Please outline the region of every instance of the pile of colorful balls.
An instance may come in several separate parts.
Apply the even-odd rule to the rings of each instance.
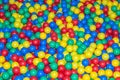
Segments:
[[[120,0],[0,0],[0,80],[120,80]]]

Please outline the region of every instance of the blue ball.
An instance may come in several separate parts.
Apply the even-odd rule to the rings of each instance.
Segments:
[[[8,38],[7,41],[7,42],[11,42],[10,43],[14,40],[12,38]]]
[[[114,49],[119,47],[120,46],[116,43],[114,43],[113,45],[112,43],[112,48],[114,48]]]
[[[41,47],[42,45],[46,45],[47,43],[47,41],[45,40],[41,40],[40,43]]]
[[[4,49],[4,43],[0,42],[0,50]]]
[[[107,64],[106,68],[112,70],[114,70],[114,66],[111,64]]]
[[[39,78],[43,76],[46,76],[45,72],[43,70],[39,70],[37,74],[38,79]]]
[[[15,33],[12,37],[13,40],[18,40],[19,38],[20,37],[16,34]]]
[[[33,32],[29,30],[28,31],[27,30],[25,34],[27,35],[25,36],[31,37],[33,33],[31,33]]]
[[[32,52],[36,50],[35,46],[32,45],[29,47],[29,51]]]
[[[42,51],[46,52],[47,49],[45,45],[43,46],[39,46],[40,51]]]
[[[9,1],[10,0],[2,0],[4,4],[7,4]]]
[[[16,80],[22,80],[24,79],[20,76],[16,76],[15,79]]]
[[[50,48],[48,51],[49,54],[54,55],[55,53],[55,49],[54,48]]]
[[[26,48],[22,48],[20,52],[24,55],[26,55],[28,53],[28,49]]]
[[[27,77],[30,77],[31,76],[29,71],[25,73],[26,78]]]
[[[88,66],[89,64],[89,60],[85,59],[82,61],[82,65],[84,66]]]
[[[65,58],[64,57],[64,55],[62,53],[58,53],[57,56],[58,60]]]
[[[115,56],[113,53],[109,53],[109,59],[112,60],[116,57]]]
[[[43,17],[44,21],[48,20],[48,16],[46,15],[41,16]]]
[[[100,80],[108,80],[106,76],[104,75],[102,76],[100,76]]]
[[[61,46],[60,45],[57,49],[58,53],[60,52],[60,53],[64,52],[64,48]]]

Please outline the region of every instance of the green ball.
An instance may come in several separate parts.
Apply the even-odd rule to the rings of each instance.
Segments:
[[[58,28],[56,29],[55,30],[56,33],[61,33],[60,29]]]
[[[116,13],[119,17],[120,15],[120,11],[119,9]]]
[[[53,41],[52,40],[49,44],[50,47],[53,48],[57,45],[54,44],[57,44]]]
[[[84,50],[86,50],[87,46],[83,44],[82,43],[81,48]]]
[[[98,44],[102,44],[102,41],[101,40],[97,40],[96,42],[97,46]]]
[[[57,63],[53,63],[51,64],[50,65],[50,66],[52,70],[56,70],[58,67]]]
[[[11,13],[7,11],[6,13],[5,11],[5,15],[8,19],[8,17],[11,17]]]
[[[45,66],[43,62],[39,62],[41,63],[38,63],[37,68],[41,70],[43,70]]]
[[[48,79],[44,76],[43,76],[39,79],[42,80],[46,80]]]
[[[115,55],[119,55],[120,54],[120,50],[117,48],[113,50],[113,51]]]
[[[60,43],[56,42],[55,47],[56,48],[58,48],[60,45]]]
[[[2,75],[2,78],[6,80],[7,79],[8,80],[9,78],[9,74],[6,72],[5,71]]]
[[[26,12],[25,12],[24,16],[25,18],[29,18],[30,17],[30,13]]]
[[[70,38],[67,42],[68,45],[73,45],[74,43],[75,42],[71,39]]]
[[[27,22],[27,19],[26,18],[22,18],[21,22],[24,24],[28,23]]]
[[[36,76],[37,75],[37,71],[35,69],[31,69],[33,70],[30,70],[30,75],[32,76]]]
[[[68,53],[65,57],[66,62],[67,61],[71,61],[72,60],[72,56],[69,54]]]
[[[20,30],[22,29],[18,28],[15,30],[19,33],[22,31]]]
[[[0,28],[4,27],[3,26],[3,25],[0,21]]]
[[[92,13],[91,15],[90,13],[91,18],[95,18],[96,17],[96,13]]]
[[[113,6],[112,5],[111,10],[115,12],[116,10],[117,12],[117,6]]]
[[[91,13],[90,12],[90,9],[86,8],[85,9],[84,13],[87,14]]]
[[[36,38],[40,38],[40,32],[36,32],[35,35]]]
[[[70,0],[66,0],[67,3],[70,3],[72,1]]]
[[[11,43],[7,43],[6,46],[7,49],[11,49],[12,48]]]
[[[7,31],[4,35],[5,38],[10,38],[11,34],[8,32]]]
[[[22,15],[23,13],[24,15],[24,10],[23,9],[19,9],[18,13]]]
[[[3,80],[2,76],[1,78],[0,76],[0,80]]]
[[[26,12],[28,12],[28,8],[26,7],[25,7],[22,9]]]
[[[79,37],[83,38],[84,36],[84,32],[83,31],[79,31],[78,34]]]
[[[74,14],[72,13],[74,12],[70,11],[69,10],[68,15],[72,16]]]
[[[111,78],[108,80],[115,80],[115,78]]]
[[[4,25],[7,26],[10,24],[8,20],[6,20],[5,22],[4,20]]]
[[[105,17],[105,22],[109,22],[110,20],[110,18],[109,17]]]
[[[78,55],[79,54],[82,54],[84,50],[83,49],[79,47],[77,50]]]
[[[11,53],[15,53],[16,51],[16,49],[15,48],[11,48],[10,51]]]
[[[72,64],[69,62],[65,64],[65,68],[68,70],[72,69]]]
[[[105,28],[107,29],[111,28],[111,27],[108,23]]]
[[[4,10],[8,10],[9,8],[9,6],[8,5],[4,5],[3,8]]]
[[[82,45],[82,41],[79,40],[76,42],[77,46],[81,46]]]
[[[107,42],[106,38],[105,40],[104,38],[102,41],[103,44],[106,44]]]
[[[78,80],[78,75],[76,74],[72,74],[71,76],[71,80]]]
[[[67,8],[70,8],[72,6],[69,4],[67,4]]]
[[[11,68],[7,71],[11,77],[13,74],[12,68]]]
[[[38,17],[38,22],[41,23],[45,20],[41,17]]]
[[[49,13],[48,9],[47,11],[46,9],[44,12],[45,15],[48,15]]]
[[[11,16],[9,19],[9,22],[14,22],[15,20],[15,18]]]
[[[51,63],[55,62],[55,57],[53,56],[49,56],[48,61]]]

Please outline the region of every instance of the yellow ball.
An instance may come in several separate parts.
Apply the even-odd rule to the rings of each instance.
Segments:
[[[78,71],[79,74],[83,74],[85,71],[84,67],[79,67],[77,71]]]
[[[54,2],[51,0],[47,0],[47,4],[50,5]]]
[[[2,32],[0,32],[0,38],[4,38],[4,33]]]
[[[103,33],[98,33],[98,36],[96,36],[100,39],[104,39],[105,38],[105,34]]]
[[[20,45],[19,44],[17,41],[13,41],[12,43],[12,47],[15,48],[16,48]]]
[[[90,76],[88,74],[84,74],[82,79],[85,80],[90,80]]]
[[[4,70],[5,69],[9,69],[10,67],[10,63],[9,62],[5,62],[3,65]]]
[[[113,74],[114,78],[120,77],[120,72],[119,71],[115,71]]]
[[[78,67],[78,63],[76,62],[72,62],[72,67],[73,69],[77,69]]]
[[[102,54],[101,50],[97,49],[96,49],[94,53],[96,56],[100,56]]]
[[[58,76],[58,72],[57,71],[53,71],[50,73],[52,79],[53,78],[57,78]]]
[[[43,11],[47,9],[47,6],[43,4],[42,6],[41,4],[41,10],[43,10]]]
[[[40,9],[40,5],[39,4],[35,4],[34,7],[36,9]]]
[[[90,45],[91,47],[96,48],[96,43],[91,43]]]
[[[90,34],[86,34],[85,37],[86,41],[87,40],[92,36]]]
[[[45,57],[45,53],[43,51],[39,51],[41,52],[38,52],[38,57],[40,58],[44,58]]]
[[[27,67],[23,66],[21,67],[20,68],[20,72],[21,74],[25,74],[27,71]]]
[[[37,15],[32,15],[31,18],[33,20],[37,19]]]
[[[103,44],[98,44],[97,47],[97,49],[101,50],[105,49],[104,48]]]
[[[31,58],[34,56],[30,53],[26,54],[25,57],[26,59]]]
[[[46,39],[47,35],[46,37],[46,33],[40,33],[40,39]]]
[[[22,80],[30,80],[30,78],[28,77],[26,77]]]
[[[111,77],[113,74],[112,70],[108,69],[105,71],[105,73],[107,77]]]
[[[109,55],[106,53],[102,55],[102,59],[104,60],[108,60],[109,59]]]
[[[79,14],[80,12],[81,11],[77,8],[75,8],[74,12],[75,14]]]
[[[72,55],[72,60],[76,62],[79,61],[79,56],[78,55],[74,55],[73,57]]]
[[[25,41],[24,43],[23,41],[23,46],[26,48],[30,47],[30,42],[29,41]]]
[[[19,67],[19,63],[17,62],[13,62],[12,64],[12,68],[17,67]]]
[[[87,58],[91,58],[93,54],[91,51],[87,51],[86,53],[85,51],[85,57]]]
[[[20,22],[15,22],[14,24],[15,28],[19,28],[20,24]]]
[[[95,31],[96,30],[96,26],[95,25],[91,25],[90,28],[91,31]]]
[[[73,28],[73,24],[71,23],[67,23],[67,28]]]
[[[35,11],[34,7],[30,7],[29,10],[30,13],[33,13]]]
[[[120,63],[119,60],[115,59],[113,60],[112,61],[112,65],[115,67],[119,66]]]
[[[73,45],[73,51],[76,51],[78,47],[77,45]]]
[[[33,64],[36,65],[40,62],[40,59],[38,58],[34,58],[33,60]]]
[[[55,16],[56,15],[52,12],[50,13],[49,13],[48,17],[53,19]]]
[[[61,41],[60,44],[62,47],[66,47],[67,45],[68,44],[64,41]]]
[[[63,59],[64,60],[60,60],[58,61],[58,65],[65,65],[66,63],[67,62]]]
[[[6,62],[5,61],[5,57],[4,56],[0,56],[0,63]]]
[[[45,29],[45,33],[50,33],[51,31],[50,27],[46,27]]]
[[[105,75],[105,71],[101,69],[101,70],[98,71],[98,75],[100,76]]]
[[[86,68],[85,66],[85,72],[87,73],[91,73],[92,71],[92,67],[91,66],[87,66]]]
[[[67,16],[66,19],[67,22],[71,22],[72,21],[72,17],[71,16]]]
[[[98,76],[99,75],[95,72],[91,72],[90,75],[91,78],[96,79]]]
[[[68,52],[72,52],[73,51],[73,47],[70,45],[69,44],[66,48],[66,49]]]

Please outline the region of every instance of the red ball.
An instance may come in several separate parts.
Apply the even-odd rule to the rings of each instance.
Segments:
[[[108,43],[109,46],[113,46],[111,45],[115,42],[113,40],[109,40]]]
[[[72,74],[76,74],[77,72],[74,68],[72,71]]]
[[[21,55],[20,57],[19,55],[18,62],[24,61],[24,59]]]
[[[97,65],[99,63],[99,59],[97,58],[94,58],[94,60],[93,58],[91,62],[93,62],[91,63]]]
[[[13,70],[14,75],[19,75],[20,73],[20,68],[18,67],[14,67]]]
[[[82,12],[84,12],[85,6],[80,6],[81,13]]]
[[[32,26],[32,22],[28,21],[30,22],[27,22],[26,26],[32,27],[30,26]]]
[[[45,14],[41,11],[39,11],[38,13],[38,17],[39,15],[40,17],[44,15]]]
[[[60,0],[55,0],[53,1],[57,4],[60,3]]]
[[[61,78],[61,80],[64,76],[65,75],[61,72],[58,73],[58,78]]]
[[[18,64],[20,64],[20,66],[26,66],[26,62],[24,61],[22,61]]]
[[[117,55],[116,57],[119,61],[120,59],[120,55]]]
[[[26,62],[28,63],[26,64],[32,64],[33,62],[33,58],[28,58]]]
[[[120,72],[120,66],[116,66],[118,67],[115,67],[115,71],[116,71]]]
[[[58,68],[58,72],[64,72],[65,71],[65,67],[63,65],[59,65]]]
[[[50,38],[54,41],[57,41],[58,39],[58,37],[57,36],[53,36]]]
[[[106,64],[110,64],[110,60],[106,60],[106,62],[105,60]]]
[[[74,38],[75,34],[74,32],[70,33],[69,32],[69,37],[72,38]]]
[[[71,76],[72,73],[71,70],[65,70],[64,73],[65,76]]]
[[[120,77],[117,77],[116,80],[120,80]]]
[[[23,2],[25,0],[18,0],[18,2]]]
[[[8,50],[4,49],[1,51],[2,56],[7,56],[8,54]]]
[[[42,62],[46,65],[50,64],[49,63],[47,59],[42,59]]]
[[[50,73],[51,72],[51,68],[49,66],[45,66],[44,71],[46,74]]]
[[[29,70],[36,69],[36,66],[32,64],[28,66],[28,68]]]
[[[35,76],[33,76],[29,78],[31,79],[29,80],[37,80],[39,79]]]
[[[26,37],[25,34],[26,33],[20,32],[19,37],[21,38],[25,38]]]
[[[12,80],[15,80],[16,76],[17,75],[13,75],[12,78]]]
[[[39,46],[40,44],[40,40],[38,39],[34,39],[33,41],[32,39],[32,44],[36,46]]]
[[[95,24],[97,29],[101,28],[101,23],[98,22]]]
[[[11,35],[18,34],[18,32],[17,31],[13,31],[12,30]]]
[[[0,12],[0,18],[4,17],[4,12]]]
[[[40,32],[44,32],[44,28],[42,27],[40,28],[39,29]]]
[[[104,44],[104,48],[105,50],[109,47],[108,44]]]
[[[64,76],[63,80],[71,80],[69,76]]]
[[[0,41],[1,42],[5,44],[6,44],[7,41],[6,38],[1,38]]]
[[[109,9],[108,8],[107,6],[103,8],[104,13],[107,13]]]
[[[112,29],[111,28],[107,29],[106,33],[107,32],[110,36],[112,33]]]
[[[113,33],[113,34],[116,38],[119,34],[118,30],[114,30]]]
[[[44,22],[43,24],[43,28],[48,27],[49,26],[48,22]]]
[[[95,12],[96,10],[96,8],[95,7],[91,7],[90,10],[91,12]]]
[[[78,24],[78,20],[76,19],[72,21],[73,25],[77,25]]]
[[[18,59],[19,59],[17,54],[13,54],[11,58],[13,62],[14,61],[18,61]]]
[[[105,68],[106,66],[106,62],[104,61],[100,61],[99,64],[101,68]]]
[[[92,68],[93,71],[98,72],[99,69],[97,65],[94,65]]]
[[[39,31],[39,28],[37,26],[33,26],[32,29],[33,32],[35,33]]]
[[[34,2],[38,2],[38,0],[34,0]]]
[[[67,33],[67,28],[65,27],[64,26],[61,30],[61,34],[63,34]]]

